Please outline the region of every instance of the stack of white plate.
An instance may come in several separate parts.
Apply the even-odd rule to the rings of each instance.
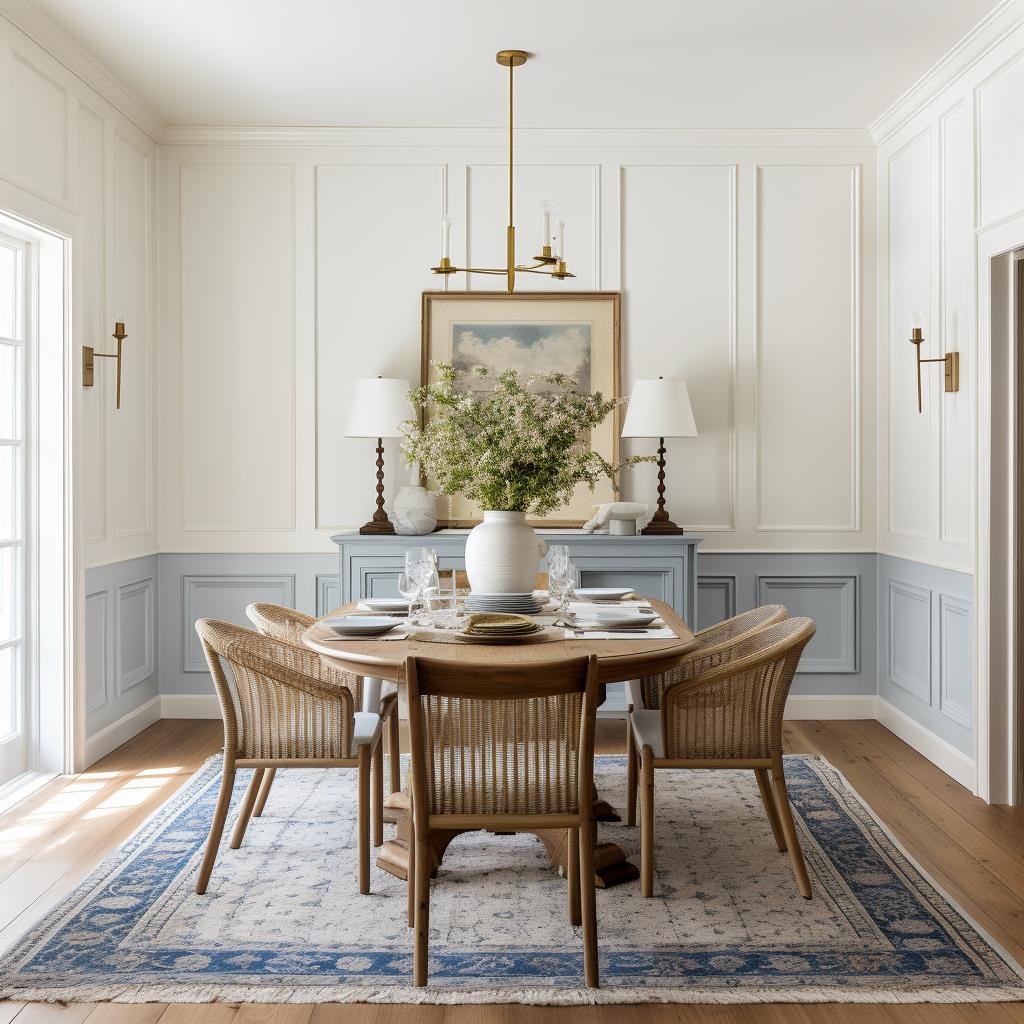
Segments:
[[[537,614],[543,607],[543,603],[534,593],[494,594],[471,592],[466,599],[466,609],[471,612],[484,612],[507,613],[526,615]]]

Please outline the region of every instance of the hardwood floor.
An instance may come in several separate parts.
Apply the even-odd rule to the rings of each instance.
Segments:
[[[786,751],[820,753],[839,768],[910,853],[997,942],[1024,962],[1024,810],[985,805],[878,724],[873,722],[786,722]],[[161,804],[221,745],[220,722],[167,720],[158,723],[79,776],[55,781],[0,819],[0,947],[6,947],[38,919]],[[0,1024],[286,1024],[699,1024],[1024,1024],[1024,1004],[811,1005],[534,1007],[526,1006],[286,1005],[36,1004],[0,1003]],[[598,753],[622,752],[622,723],[599,722]]]

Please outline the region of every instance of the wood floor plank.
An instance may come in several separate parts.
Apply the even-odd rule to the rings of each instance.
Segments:
[[[242,1004],[238,1009],[231,1024],[308,1024],[315,1007],[315,1004]]]
[[[310,1024],[443,1024],[446,1007],[435,1005],[379,1004],[345,1004],[330,1003],[317,1005],[310,1019]]]
[[[10,1024],[25,1005],[23,1002],[9,1001],[0,1002],[0,1024]]]
[[[21,1024],[82,1024],[95,1008],[95,1004],[84,1003],[59,1004],[55,1003],[27,1003],[14,1019]]]
[[[239,1006],[232,1004],[214,1003],[216,1004],[169,1004],[159,1019],[159,1024],[230,1024]]]
[[[155,1024],[166,1010],[166,1004],[154,1003],[98,1003],[86,1020],[86,1024]]]

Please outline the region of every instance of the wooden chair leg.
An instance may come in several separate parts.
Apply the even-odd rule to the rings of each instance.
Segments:
[[[370,890],[369,875],[369,834],[370,824],[369,820],[370,788],[370,746],[363,745],[358,748],[358,812],[357,816],[358,876],[359,893],[368,894]]]
[[[225,763],[217,802],[212,820],[204,856],[196,882],[196,893],[200,895],[205,894],[219,848],[234,786],[235,769],[233,764]]]
[[[230,849],[238,849],[242,843],[266,769],[260,768],[253,769],[253,774],[245,793],[231,838]]]
[[[378,848],[383,845],[383,775],[384,769],[383,746],[383,736],[380,736],[372,757],[372,791],[373,847]]]
[[[258,817],[262,816],[269,794],[276,775],[277,768],[268,768],[265,773],[258,797],[253,812],[253,816]]]
[[[627,783],[627,812],[626,825],[635,827],[636,821],[637,791],[638,774],[637,752],[631,713],[633,709],[630,705],[626,719]]]
[[[792,863],[794,873],[801,895],[806,899],[812,899],[811,885],[796,830],[790,806],[783,768],[781,761],[771,772],[776,806],[781,820],[781,824]]]
[[[771,780],[767,769],[763,768],[754,769],[761,798],[778,848],[780,852],[786,852],[787,848],[786,842],[778,812],[772,792]]]
[[[416,865],[415,880],[416,895],[414,937],[414,986],[421,987],[427,985],[430,884],[431,860],[429,838],[416,838],[417,850],[415,860]]]
[[[654,781],[653,752],[649,746],[644,746],[641,753],[641,781],[640,785],[641,807],[641,882],[642,897],[653,897],[654,861]]]
[[[566,876],[568,891],[568,909],[570,925],[579,926],[582,922],[581,912],[580,863],[579,829],[569,828],[566,836],[567,848],[567,867]]]
[[[400,744],[398,701],[396,700],[393,704],[388,720],[388,748],[390,779],[390,793],[395,793],[401,791],[401,777]]]
[[[416,889],[416,852],[417,846],[414,835],[410,835],[408,842],[407,893],[407,925],[410,929],[415,927]]]
[[[595,988],[599,987],[599,974],[596,915],[596,887],[594,863],[594,854],[596,835],[595,825],[592,814],[587,813],[584,817],[578,836],[580,895],[584,950],[584,970],[586,986]]]

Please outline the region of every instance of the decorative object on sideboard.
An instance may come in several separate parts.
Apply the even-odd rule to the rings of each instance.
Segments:
[[[916,367],[917,401],[919,414],[923,412],[922,384],[921,367],[923,363],[944,363],[944,390],[948,393],[954,393],[959,391],[959,351],[947,352],[944,356],[933,358],[921,358],[921,347],[925,340],[923,335],[924,317],[922,311],[916,310],[912,314],[912,328],[910,342],[915,346],[916,356]]]
[[[409,416],[408,397],[410,386],[406,379],[377,377],[357,380],[349,409],[346,436],[376,438],[376,508],[370,520],[360,528],[360,534],[395,534],[395,529],[384,508],[384,439],[401,437],[401,425]]]
[[[122,365],[123,343],[127,335],[125,329],[125,313],[119,310],[115,314],[115,326],[112,336],[117,343],[116,353],[108,353],[96,352],[92,346],[82,345],[82,380],[83,386],[90,387],[94,386],[95,358],[110,358],[116,360],[116,391],[115,408],[119,410],[121,406]]]
[[[452,265],[450,257],[450,238],[452,219],[447,212],[443,215],[441,233],[441,258],[439,264],[431,269],[434,274],[451,275],[459,272],[505,276],[508,293],[514,292],[517,273],[541,274],[562,280],[576,276],[567,270],[565,250],[565,221],[555,214],[550,203],[546,201],[541,204],[543,246],[541,254],[534,257],[531,264],[517,265],[516,259],[513,180],[514,176],[513,122],[514,68],[527,62],[529,54],[521,50],[501,50],[496,55],[497,64],[508,68],[508,148],[506,254],[506,265],[502,268],[483,268],[459,267]],[[556,221],[557,239],[555,243],[552,231],[553,213]]]
[[[411,393],[412,404],[422,415],[421,421],[410,419],[403,426],[403,447],[408,463],[419,462],[426,476],[445,494],[460,493],[484,508],[484,521],[475,526],[467,540],[464,558],[471,589],[491,593],[519,593],[532,591],[541,551],[526,515],[544,516],[565,503],[580,485],[592,487],[600,478],[614,479],[618,468],[591,447],[592,432],[621,404],[620,400],[578,390],[576,381],[562,372],[534,373],[522,377],[516,369],[492,370],[478,364],[468,373],[444,362],[435,365],[436,379]]]
[[[697,430],[686,385],[683,380],[667,380],[660,376],[657,380],[638,380],[633,386],[621,436],[628,438],[658,438],[658,492],[657,509],[650,521],[641,532],[646,535],[659,534],[680,534],[686,531],[672,521],[667,511],[665,500],[665,437],[697,437]]]
[[[561,372],[575,381],[575,391],[590,396],[602,395],[617,400],[620,394],[620,294],[615,292],[533,293],[477,292],[428,292],[423,294],[422,323],[421,386],[438,383],[438,366],[448,363],[466,374],[465,385],[479,395],[491,386],[468,373],[474,366],[484,366],[495,373],[515,369],[522,377],[545,372]],[[582,485],[575,488],[568,499],[532,524],[553,527],[580,527],[590,517],[593,504],[612,501],[616,496],[612,478],[601,477],[592,490]],[[463,493],[445,491],[427,469],[427,486],[450,495],[447,512],[442,519],[442,526],[471,527],[481,520],[482,508]],[[619,461],[617,416],[609,416],[589,432],[589,447],[613,467]],[[429,407],[424,410],[424,423],[428,423],[433,413]]]
[[[438,494],[419,485],[403,485],[391,503],[395,533],[402,535],[424,535],[433,532],[437,525],[436,499]]]
[[[632,502],[610,502],[595,506],[593,517],[583,525],[583,530],[588,533],[606,533],[613,536],[634,536],[637,530],[649,522],[652,515],[648,504]]]

